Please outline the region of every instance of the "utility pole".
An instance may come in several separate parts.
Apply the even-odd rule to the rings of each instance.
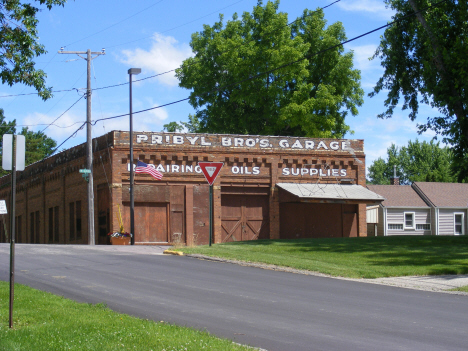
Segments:
[[[87,103],[87,145],[86,149],[87,159],[87,169],[90,170],[88,181],[88,202],[87,200],[88,208],[88,245],[95,245],[94,209],[93,172],[93,163],[92,140],[91,117],[91,96],[92,92],[91,85],[91,61],[100,55],[105,55],[105,48],[100,52],[93,52],[89,49],[86,51],[63,51],[63,46],[60,51],[57,52],[60,54],[76,54],[87,61],[87,91],[86,95]],[[86,54],[86,57],[80,56]],[[94,57],[91,55],[97,55]]]

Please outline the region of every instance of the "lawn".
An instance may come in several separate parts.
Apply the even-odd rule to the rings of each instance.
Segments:
[[[102,304],[94,305],[76,302],[48,293],[36,290],[19,284],[15,284],[14,319],[13,329],[9,329],[9,283],[0,282],[0,351],[29,350],[41,351],[60,350],[113,350],[143,350],[147,351],[206,350],[252,350],[252,348],[235,344],[229,340],[217,338],[206,333],[183,327],[179,327],[165,323],[139,319],[112,311]]]
[[[262,240],[216,244],[211,246],[185,247],[176,249],[187,254],[198,254],[250,262],[258,262],[324,273],[329,275],[356,278],[370,278],[417,275],[468,274],[468,236],[395,236],[393,237],[341,238],[318,239],[278,240]]]

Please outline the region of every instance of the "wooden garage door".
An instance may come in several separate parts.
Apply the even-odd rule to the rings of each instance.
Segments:
[[[134,205],[135,237],[135,243],[164,243],[168,242],[168,203],[139,202]],[[130,230],[130,202],[124,202],[124,210],[123,217],[125,230],[129,232]]]
[[[260,195],[243,195],[223,194],[221,199],[222,209],[222,216],[221,220],[222,232],[222,242],[241,241],[248,240],[265,239],[269,238],[269,200],[268,196]]]
[[[296,203],[280,203],[280,239],[316,238],[343,237],[356,237],[358,232],[357,225],[357,205],[326,204]]]

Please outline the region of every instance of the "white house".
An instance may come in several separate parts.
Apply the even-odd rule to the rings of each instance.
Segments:
[[[468,184],[464,183],[447,183],[425,182],[414,182],[412,187],[431,208],[431,222],[432,230],[434,235],[464,235],[467,233],[468,207]]]
[[[431,222],[431,208],[418,194],[411,186],[389,185],[367,185],[368,189],[386,198],[379,206],[378,213],[377,236],[403,235],[429,235],[434,234]]]

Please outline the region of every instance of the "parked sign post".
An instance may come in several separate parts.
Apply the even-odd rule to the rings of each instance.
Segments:
[[[198,162],[198,163],[210,187],[209,194],[209,223],[210,221],[209,228],[209,247],[212,243],[213,222],[212,224],[213,214],[213,206],[212,202],[213,194],[213,184],[220,171],[224,164],[223,162]]]

